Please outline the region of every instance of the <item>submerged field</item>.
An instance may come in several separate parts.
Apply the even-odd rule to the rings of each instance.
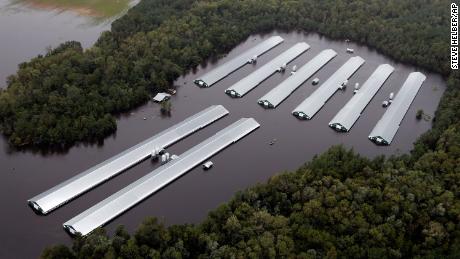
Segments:
[[[97,17],[105,18],[110,17],[116,16],[127,9],[132,1],[128,0],[18,0],[17,3],[20,3],[30,5],[34,7],[48,9],[55,9],[71,11],[81,15]]]
[[[298,1],[256,0],[246,1],[144,0],[126,16],[113,24],[111,33],[104,34],[93,48],[85,52],[75,43],[68,43],[47,56],[23,65],[7,90],[0,93],[0,124],[5,135],[0,156],[2,174],[0,201],[9,212],[2,214],[4,236],[0,250],[0,258],[35,257],[44,246],[59,243],[70,244],[70,239],[62,229],[62,223],[154,169],[158,164],[147,160],[45,217],[36,216],[24,202],[30,197],[135,144],[211,104],[223,104],[230,112],[229,116],[172,147],[169,152],[180,154],[238,118],[253,117],[263,126],[251,135],[212,158],[215,165],[209,173],[197,168],[107,225],[105,229],[116,236],[111,239],[97,233],[84,240],[77,239],[73,247],[56,246],[42,254],[46,258],[104,258],[171,257],[274,258],[299,256],[305,258],[329,257],[396,258],[402,257],[457,258],[460,253],[459,203],[460,109],[459,75],[448,67],[448,17],[449,1],[322,1],[306,0]],[[330,129],[326,123],[352,95],[351,91],[337,93],[312,121],[299,121],[290,114],[291,109],[315,89],[309,82],[273,111],[261,108],[255,101],[284,78],[281,74],[274,75],[242,99],[232,100],[222,92],[225,88],[250,72],[250,67],[241,69],[210,89],[198,89],[191,82],[206,71],[267,35],[260,32],[281,34],[289,40],[287,46],[303,40],[312,45],[312,49],[294,61],[301,65],[321,49],[332,48],[343,53],[315,76],[326,78],[348,57],[345,53],[345,38],[351,39],[357,54],[366,59],[366,65],[350,80],[362,82],[378,64],[389,63],[399,71],[391,77],[385,90],[378,94],[349,134],[340,134]],[[388,147],[375,146],[366,137],[384,111],[381,97],[398,88],[409,72],[421,70],[429,77],[408,113],[392,145]],[[173,83],[179,86],[177,95],[172,98],[172,116],[161,116],[158,105],[146,101],[148,93],[171,87]],[[13,145],[51,146],[55,144],[68,144],[67,153],[46,155],[8,149]],[[116,225],[123,224],[131,233],[146,216],[155,216],[167,224],[204,222],[196,225],[173,225],[167,228],[150,219],[132,236]],[[208,213],[244,188],[270,179],[269,182],[237,194],[233,200]],[[259,64],[263,64],[285,49],[286,45],[262,57]],[[426,120],[416,120],[416,109],[423,109],[430,117]],[[105,141],[103,145],[85,145],[94,138]],[[341,147],[330,147],[339,144],[355,150],[361,157]],[[209,57],[227,54],[226,58],[210,61]],[[278,175],[281,171],[297,169],[296,172]],[[378,155],[397,155],[388,160]],[[281,33],[275,29],[298,32]],[[299,31],[321,33],[304,34]],[[276,138],[275,145],[268,144]]]
[[[427,79],[402,124],[393,143],[386,147],[377,146],[366,138],[385,111],[380,105],[390,92],[397,92],[409,74],[418,69],[394,61],[365,46],[328,39],[317,34],[272,32],[252,35],[222,58],[210,61],[176,80],[177,94],[172,97],[172,111],[170,117],[160,115],[160,105],[150,102],[134,110],[122,114],[117,120],[117,135],[107,139],[102,146],[81,145],[70,149],[68,153],[43,155],[29,153],[7,152],[8,142],[0,139],[0,171],[5,171],[0,186],[0,201],[10,205],[10,213],[4,216],[5,220],[19,223],[9,225],[4,229],[13,239],[5,240],[3,245],[11,251],[17,251],[16,240],[23,240],[30,248],[30,252],[24,251],[26,257],[33,257],[45,246],[51,243],[69,242],[70,238],[61,227],[63,223],[158,167],[159,163],[145,161],[60,208],[44,217],[39,217],[26,205],[26,200],[140,142],[198,112],[211,105],[221,104],[230,111],[229,115],[168,148],[170,154],[181,154],[242,117],[254,117],[262,126],[250,135],[211,158],[215,168],[205,172],[199,166],[114,220],[105,227],[112,234],[120,223],[133,232],[145,216],[155,216],[162,219],[166,224],[199,223],[209,211],[226,201],[236,192],[252,185],[263,182],[282,171],[296,169],[305,162],[334,145],[341,144],[371,158],[381,155],[395,155],[407,153],[418,136],[431,128],[431,121],[416,120],[416,110],[421,109],[432,116],[445,89],[445,83],[441,76],[424,70]],[[356,55],[361,56],[366,62],[350,79],[350,84],[357,82],[363,83],[380,64],[389,64],[395,67],[395,71],[372,101],[349,133],[339,133],[329,128],[328,123],[353,95],[352,87],[344,91],[337,92],[311,121],[300,121],[290,113],[294,108],[321,85],[311,85],[313,77],[319,77],[323,82],[350,58]],[[225,89],[265,64],[298,42],[306,42],[312,47],[289,64],[301,67],[324,49],[331,48],[339,54],[321,69],[274,110],[266,110],[257,103],[258,99],[288,77],[289,73],[276,73],[241,99],[232,99],[224,93]],[[286,41],[258,58],[257,64],[244,66],[210,88],[202,89],[192,84],[195,79],[273,35],[280,35]],[[24,187],[10,195],[7,186],[20,185]],[[345,52],[347,46],[356,49],[353,56]],[[27,239],[34,240],[33,244],[24,239],[23,232],[28,232]],[[22,214],[20,222],[13,220]],[[12,254],[4,251],[6,257]],[[269,145],[274,138],[276,143]]]

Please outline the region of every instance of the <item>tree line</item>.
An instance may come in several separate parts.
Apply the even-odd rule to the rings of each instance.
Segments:
[[[189,224],[166,226],[155,218],[147,218],[132,236],[120,225],[113,237],[108,237],[101,228],[86,238],[76,238],[72,247],[61,245],[48,248],[42,253],[42,258],[338,258],[458,258],[460,254],[460,231],[459,224],[460,206],[458,189],[460,166],[458,162],[460,139],[457,126],[445,131],[436,148],[413,162],[409,156],[386,159],[382,157],[369,160],[339,146],[332,148],[295,171],[274,176],[265,184],[261,184],[236,194],[233,199],[212,211],[202,223],[195,225]],[[456,147],[455,153],[448,150]]]
[[[349,38],[354,41],[372,46],[387,55],[399,60],[429,69],[447,76],[449,72],[448,59],[448,20],[446,16],[446,1],[329,1],[299,0],[291,1],[269,0],[234,1],[144,0],[112,25],[112,30],[103,33],[95,45],[84,51],[78,42],[67,42],[46,54],[19,65],[18,72],[8,78],[8,88],[0,93],[0,130],[13,146],[36,146],[40,147],[69,146],[77,142],[101,140],[116,130],[114,115],[140,105],[146,101],[150,95],[169,87],[176,78],[196,67],[210,57],[224,54],[253,33],[270,31],[275,29],[290,30],[315,31],[335,39]]]
[[[459,258],[460,252],[460,74],[449,70],[449,1],[408,0],[392,1],[325,1],[293,0],[289,1],[263,0],[170,1],[144,0],[116,23],[110,32],[104,33],[94,47],[83,52],[77,43],[69,43],[45,56],[22,65],[17,75],[10,78],[10,87],[0,95],[0,114],[2,129],[7,135],[29,140],[32,144],[46,135],[37,134],[38,124],[26,136],[16,131],[18,123],[25,129],[29,118],[37,117],[37,122],[46,122],[42,116],[55,116],[56,123],[42,126],[50,131],[66,117],[73,124],[76,118],[92,113],[96,122],[105,115],[109,121],[115,111],[141,103],[145,95],[166,86],[180,74],[194,67],[207,58],[224,53],[253,33],[269,31],[275,29],[315,31],[336,39],[346,38],[369,45],[398,60],[441,73],[447,80],[447,89],[434,116],[433,128],[418,140],[410,154],[386,158],[380,157],[370,160],[340,146],[332,148],[295,171],[274,176],[267,182],[237,193],[233,199],[211,212],[202,223],[166,226],[154,218],[147,218],[131,236],[121,225],[111,238],[101,229],[85,238],[76,238],[72,246],[57,245],[48,248],[42,253],[43,258],[318,258],[354,257],[359,258]],[[95,105],[90,110],[71,103],[72,98],[82,101],[91,98]],[[46,103],[51,95],[59,106],[60,114]],[[55,80],[63,80],[68,86],[57,84]],[[69,140],[69,144],[86,138]],[[52,91],[45,95],[44,89]]]

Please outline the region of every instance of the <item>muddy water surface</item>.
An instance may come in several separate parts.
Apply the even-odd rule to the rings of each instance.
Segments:
[[[161,117],[158,104],[151,103],[119,117],[117,134],[106,139],[103,146],[76,146],[64,154],[43,155],[30,152],[10,152],[4,139],[0,139],[0,202],[3,206],[0,219],[3,223],[0,251],[0,258],[35,258],[46,245],[61,243],[69,244],[71,240],[62,228],[62,223],[107,197],[157,167],[156,163],[145,161],[59,209],[47,216],[38,216],[26,205],[26,200],[72,176],[134,145],[160,131],[213,104],[223,104],[231,114],[169,148],[170,153],[180,154],[241,117],[253,117],[261,124],[260,128],[236,144],[226,149],[211,159],[214,163],[214,169],[205,172],[198,167],[107,225],[106,228],[111,234],[117,225],[123,224],[132,232],[145,216],[158,216],[167,224],[200,222],[210,210],[231,198],[235,192],[257,183],[264,182],[271,176],[286,170],[294,170],[317,154],[323,152],[333,145],[342,144],[368,157],[406,153],[410,150],[414,141],[431,127],[431,122],[414,119],[417,109],[423,109],[426,114],[433,114],[445,89],[445,83],[441,76],[423,71],[427,79],[407,114],[391,146],[378,147],[366,138],[384,111],[380,103],[392,92],[396,92],[410,73],[419,69],[395,62],[364,46],[329,40],[316,34],[288,33],[273,33],[265,35],[254,35],[231,51],[225,58],[201,67],[177,80],[178,94],[172,98],[173,108],[171,117]],[[319,77],[322,82],[342,65],[351,55],[344,52],[347,47],[355,48],[355,53],[367,61],[349,80],[351,86],[356,82],[363,83],[380,64],[387,63],[395,67],[395,71],[378,93],[349,133],[338,133],[328,128],[328,123],[353,95],[351,87],[343,92],[337,92],[311,121],[299,121],[289,113],[319,86],[311,86],[311,79],[274,110],[265,110],[257,104],[258,98],[286,78],[288,74],[275,74],[241,99],[232,99],[224,94],[224,90],[239,79],[247,75],[299,41],[306,41],[312,47],[290,64],[300,67],[322,50],[328,48],[334,49],[339,54],[313,77]],[[286,41],[258,59],[256,67],[247,65],[208,89],[200,89],[193,84],[194,79],[274,34],[281,35]],[[269,145],[270,140],[277,138],[275,145]]]

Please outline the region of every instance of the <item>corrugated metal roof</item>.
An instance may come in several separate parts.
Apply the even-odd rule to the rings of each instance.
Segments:
[[[73,234],[79,233],[83,235],[86,235],[127,210],[173,181],[210,157],[214,155],[228,146],[236,142],[256,129],[260,126],[253,118],[243,118],[228,126],[203,142],[192,148],[181,155],[176,159],[160,167],[136,181],[104,200],[63,224],[65,229]]]
[[[248,50],[231,60],[203,75],[199,78],[195,80],[195,84],[201,87],[209,87],[227,76],[233,72],[246,64],[254,57],[258,57],[280,44],[285,40],[279,36],[274,36],[260,43]]]
[[[29,205],[38,212],[46,214],[62,205],[72,199],[98,185],[137,163],[150,156],[154,148],[164,148],[221,118],[229,113],[222,105],[214,105],[161,132],[150,138],[99,164],[69,179],[45,192],[38,195],[28,200]]]
[[[422,85],[426,79],[425,75],[419,72],[411,72],[408,77],[395,97],[392,103],[388,108],[380,120],[379,120],[369,136],[370,140],[378,144],[390,145],[404,117]]]
[[[382,64],[376,69],[368,79],[357,92],[350,100],[336,115],[330,122],[329,125],[330,127],[339,131],[349,131],[354,124],[359,118],[362,112],[381,87],[392,73],[393,73],[394,69],[391,65],[386,64]]]
[[[311,60],[292,75],[285,80],[262,97],[257,102],[264,107],[269,108],[274,108],[277,106],[315,73],[338,54],[332,49],[328,49],[321,52]]]
[[[232,97],[241,97],[243,96],[262,82],[269,77],[284,65],[288,63],[309,49],[310,47],[307,43],[303,42],[302,43],[298,43],[281,54],[268,63],[264,65],[246,77],[242,79],[227,89],[225,92]]]
[[[361,57],[357,56],[351,58],[343,65],[325,82],[314,92],[307,98],[297,107],[293,110],[292,114],[300,119],[311,119],[324,105],[329,99],[338,89],[340,85],[354,74],[362,65],[365,61]]]

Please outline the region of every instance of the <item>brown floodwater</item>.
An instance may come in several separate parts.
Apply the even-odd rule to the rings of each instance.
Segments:
[[[81,42],[84,48],[90,47],[97,39],[102,31],[109,30],[112,21],[127,10],[120,10],[121,13],[113,17],[94,17],[81,15],[77,12],[70,10],[61,9],[57,7],[47,9],[40,6],[35,6],[26,1],[8,0],[0,0],[0,88],[6,87],[6,78],[10,75],[16,72],[18,64],[29,60],[39,54],[45,54],[48,47],[55,47],[61,43],[71,40],[75,40]],[[136,4],[139,0],[132,0],[130,6]]]
[[[157,216],[167,224],[199,223],[210,210],[227,201],[237,192],[257,183],[264,183],[269,177],[284,171],[294,170],[317,154],[324,152],[333,145],[341,144],[371,158],[380,155],[404,154],[410,151],[414,141],[431,127],[431,121],[417,121],[415,117],[417,109],[423,109],[426,114],[433,115],[445,88],[445,83],[440,75],[422,71],[428,77],[406,116],[391,146],[376,146],[366,138],[385,110],[380,103],[392,92],[396,92],[410,73],[418,69],[394,61],[365,46],[330,40],[317,34],[289,33],[274,33],[252,36],[231,51],[226,57],[203,66],[177,80],[178,92],[172,99],[172,117],[161,117],[158,104],[150,103],[119,117],[117,134],[107,138],[103,145],[81,145],[73,147],[65,153],[44,155],[28,151],[18,152],[9,150],[4,139],[0,139],[0,204],[4,204],[1,215],[2,229],[0,258],[24,258],[36,257],[45,246],[60,243],[70,244],[71,239],[62,228],[61,224],[156,168],[157,164],[147,160],[60,208],[46,216],[37,216],[27,205],[26,200],[45,190],[151,136],[156,133],[213,104],[222,104],[230,111],[230,115],[172,146],[168,151],[179,155],[224,127],[242,117],[253,117],[262,125],[258,130],[213,157],[214,168],[205,172],[199,166],[193,170],[111,222],[105,228],[112,234],[116,226],[123,223],[130,231],[134,230],[146,216]],[[319,77],[322,82],[342,65],[352,55],[345,53],[346,47],[355,48],[355,53],[367,61],[349,80],[351,86],[356,82],[363,83],[379,64],[387,63],[395,67],[395,71],[368,106],[360,118],[349,133],[337,133],[328,127],[328,122],[352,96],[352,87],[343,92],[337,92],[311,121],[300,121],[289,113],[319,86],[311,86],[311,79],[274,110],[265,110],[257,104],[258,98],[286,78],[288,74],[275,74],[241,99],[232,99],[223,92],[226,88],[255,69],[252,65],[245,66],[210,88],[201,90],[192,83],[194,79],[270,36],[277,34],[285,38],[285,42],[259,58],[256,66],[259,67],[297,42],[305,41],[312,47],[290,64],[300,67],[322,50],[330,47],[339,53],[336,57],[312,77]],[[275,145],[269,145],[270,140],[277,138]]]

